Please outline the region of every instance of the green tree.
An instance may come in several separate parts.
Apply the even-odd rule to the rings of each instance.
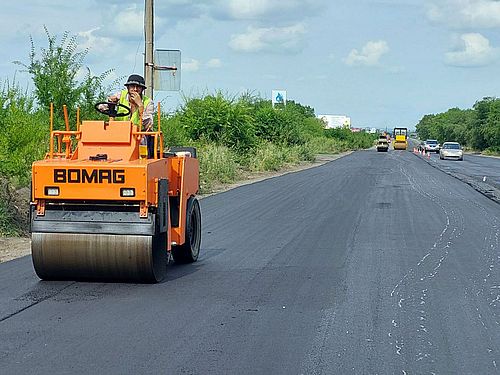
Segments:
[[[93,76],[88,68],[85,77],[81,82],[77,80],[78,75],[83,68],[83,62],[88,53],[88,48],[78,52],[77,35],[70,36],[69,32],[64,32],[59,43],[56,35],[51,35],[44,25],[44,30],[48,40],[48,46],[40,49],[38,54],[32,37],[30,36],[31,47],[29,57],[29,63],[25,64],[19,61],[13,62],[24,67],[31,76],[34,84],[34,92],[37,104],[47,111],[51,103],[54,103],[55,121],[55,129],[63,127],[63,105],[66,105],[70,113],[75,113],[77,106],[82,107],[83,116],[89,115],[93,104],[104,99],[107,90],[103,85],[105,80],[113,70],[111,69],[98,76]]]
[[[489,111],[487,115],[486,123],[484,129],[484,137],[488,144],[488,148],[493,149],[496,151],[500,151],[500,99],[496,99],[490,102]]]
[[[472,147],[479,150],[483,150],[490,145],[485,136],[485,129],[487,125],[491,103],[496,99],[491,97],[486,97],[481,100],[476,102],[473,107],[475,111],[475,118],[471,125],[472,125],[469,132],[470,136],[470,142]]]
[[[423,117],[416,126],[416,130],[418,134],[420,139],[429,139],[431,138],[432,128],[434,121],[435,115],[431,114],[427,114],[429,115],[424,115]]]
[[[426,115],[422,117],[422,118],[416,126],[417,133],[421,139],[436,139],[442,143],[446,141],[456,141],[466,145],[470,145],[469,132],[471,125],[475,116],[475,111],[470,109],[464,110],[457,108],[452,108],[443,113]]]

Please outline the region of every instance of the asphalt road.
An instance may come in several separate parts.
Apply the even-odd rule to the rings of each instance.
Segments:
[[[480,192],[497,202],[500,203],[500,157],[495,157],[483,156],[466,153],[463,161],[449,160],[439,160],[439,154],[432,153],[422,157],[426,160],[433,166],[453,176],[470,185]]]
[[[352,154],[319,167],[248,185],[202,200],[203,238],[200,260],[193,265],[169,267],[168,281],[155,285],[55,282],[40,282],[34,274],[29,256],[0,265],[0,373],[5,374],[452,374],[494,374],[500,372],[500,206],[460,180],[449,175],[410,152],[378,153],[370,149]]]
[[[437,163],[445,170],[452,173],[458,173],[472,177],[479,181],[483,181],[483,179],[488,183],[497,188],[500,188],[500,159],[497,157],[488,157],[469,154],[465,154],[463,162],[457,162],[453,160],[439,160],[439,155],[437,154],[431,159]]]
[[[486,177],[486,182],[495,188],[500,189],[500,157],[478,155],[478,154],[465,153],[463,163],[462,161],[458,162],[455,160],[439,160],[439,153],[432,153],[425,158],[436,166],[449,173],[456,173],[481,181]],[[412,150],[417,147],[419,142],[414,139],[409,139],[409,150]]]

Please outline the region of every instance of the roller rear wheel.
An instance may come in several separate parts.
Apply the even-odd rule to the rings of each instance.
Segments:
[[[181,245],[172,246],[172,254],[176,263],[191,263],[197,261],[199,254],[201,242],[201,212],[199,203],[197,199],[193,197],[190,197],[187,202],[186,217],[186,227],[185,243]]]

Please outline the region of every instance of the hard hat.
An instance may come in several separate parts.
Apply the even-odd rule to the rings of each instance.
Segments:
[[[136,85],[140,86],[144,88],[147,88],[146,84],[145,86],[145,81],[143,77],[142,76],[135,74],[131,74],[133,75],[130,75],[127,81],[124,85],[126,86],[131,85]]]

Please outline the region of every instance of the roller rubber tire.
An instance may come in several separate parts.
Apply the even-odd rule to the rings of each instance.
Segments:
[[[191,263],[197,261],[199,254],[201,242],[201,212],[199,203],[197,199],[193,197],[190,197],[187,202],[186,217],[186,230],[185,243],[181,245],[172,246],[172,255],[176,263]]]

